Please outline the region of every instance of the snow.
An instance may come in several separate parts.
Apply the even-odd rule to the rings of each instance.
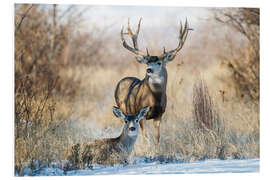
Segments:
[[[155,162],[147,163],[142,161],[133,165],[120,165],[110,166],[94,165],[92,170],[73,170],[65,172],[58,168],[54,168],[50,167],[48,168],[44,168],[35,172],[32,172],[31,175],[38,176],[75,176],[98,175],[108,175],[119,174],[127,175],[150,174],[192,174],[199,173],[197,174],[210,173],[259,173],[259,163],[260,163],[259,159],[230,160],[222,160],[215,159],[211,160],[207,160],[187,163],[165,163]]]

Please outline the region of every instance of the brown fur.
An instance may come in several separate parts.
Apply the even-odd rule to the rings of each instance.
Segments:
[[[125,113],[132,114],[137,114],[139,110],[143,107],[149,106],[150,110],[145,117],[145,120],[154,119],[154,124],[156,129],[155,133],[155,137],[158,143],[159,142],[160,136],[160,123],[162,115],[165,111],[167,102],[166,90],[167,78],[167,72],[165,66],[161,71],[164,78],[164,82],[160,84],[152,83],[150,77],[146,75],[146,76],[142,81],[134,77],[127,77],[122,79],[117,85],[115,92],[115,98],[117,106]],[[142,132],[145,137],[147,137],[144,127],[144,120],[140,120],[140,127],[142,128]]]
[[[166,89],[166,84],[164,88],[154,87],[159,85],[149,84],[149,77],[145,77],[142,81],[134,77],[126,77],[119,82],[115,90],[115,98],[117,106],[125,113],[130,114],[137,114],[140,109],[144,107],[149,106],[151,107],[150,110],[146,116],[146,120],[160,118],[165,111],[166,107],[166,91],[156,90],[159,89]]]

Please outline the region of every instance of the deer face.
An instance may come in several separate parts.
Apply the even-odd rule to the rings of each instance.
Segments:
[[[147,68],[146,70],[146,74],[151,77],[153,76],[157,76],[160,75],[163,69],[164,67],[165,69],[165,63],[156,56],[150,56],[149,60],[150,59],[151,60],[146,61]]]
[[[169,60],[165,55],[164,57],[154,56],[145,57],[141,56],[142,57],[136,56],[136,58],[139,63],[146,64],[147,66],[146,71],[146,75],[151,78],[151,82],[155,84],[161,84],[166,83],[167,76],[166,63],[170,61]],[[139,59],[140,57],[140,61]]]
[[[113,106],[113,112],[116,117],[122,119],[125,123],[123,130],[125,135],[132,136],[137,136],[138,134],[139,125],[139,121],[147,114],[150,108],[149,106],[146,107],[141,109],[137,115],[131,114],[125,115],[120,108]]]

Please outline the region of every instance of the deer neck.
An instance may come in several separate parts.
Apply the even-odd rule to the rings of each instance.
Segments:
[[[124,128],[119,138],[119,143],[120,147],[124,148],[124,151],[125,149],[128,153],[129,154],[130,154],[136,141],[137,137],[138,136],[129,136],[126,134]]]

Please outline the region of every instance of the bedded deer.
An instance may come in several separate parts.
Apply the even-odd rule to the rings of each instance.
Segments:
[[[116,117],[122,119],[125,123],[123,127],[122,132],[119,137],[113,138],[100,139],[93,142],[79,143],[71,147],[67,152],[67,158],[71,163],[72,165],[64,168],[68,169],[70,168],[74,169],[83,168],[85,164],[89,165],[94,163],[97,164],[112,165],[118,163],[126,163],[128,158],[132,151],[138,135],[139,125],[140,120],[146,115],[150,108],[151,107],[145,107],[141,109],[137,114],[126,114],[122,112],[120,108],[113,106],[113,112]]]
[[[135,77],[126,77],[119,81],[116,87],[115,92],[115,99],[116,103],[124,113],[131,114],[137,113],[141,108],[146,106],[150,106],[150,110],[144,119],[140,121],[140,126],[142,130],[143,135],[147,138],[146,132],[144,126],[144,120],[153,119],[155,130],[155,139],[159,144],[160,134],[160,125],[162,116],[165,111],[167,102],[166,93],[167,75],[166,64],[174,59],[176,55],[182,48],[187,37],[188,33],[190,29],[186,19],[184,30],[180,22],[179,41],[177,48],[166,52],[165,48],[164,46],[163,53],[159,56],[154,56],[150,55],[146,47],[146,53],[139,50],[137,40],[140,29],[141,22],[140,18],[136,32],[137,33],[133,33],[130,27],[129,20],[128,23],[127,33],[124,33],[122,27],[121,34],[121,39],[124,47],[136,55],[136,59],[139,63],[148,65],[147,66],[145,78],[141,80]],[[124,35],[129,35],[133,43],[133,47],[127,44]]]

